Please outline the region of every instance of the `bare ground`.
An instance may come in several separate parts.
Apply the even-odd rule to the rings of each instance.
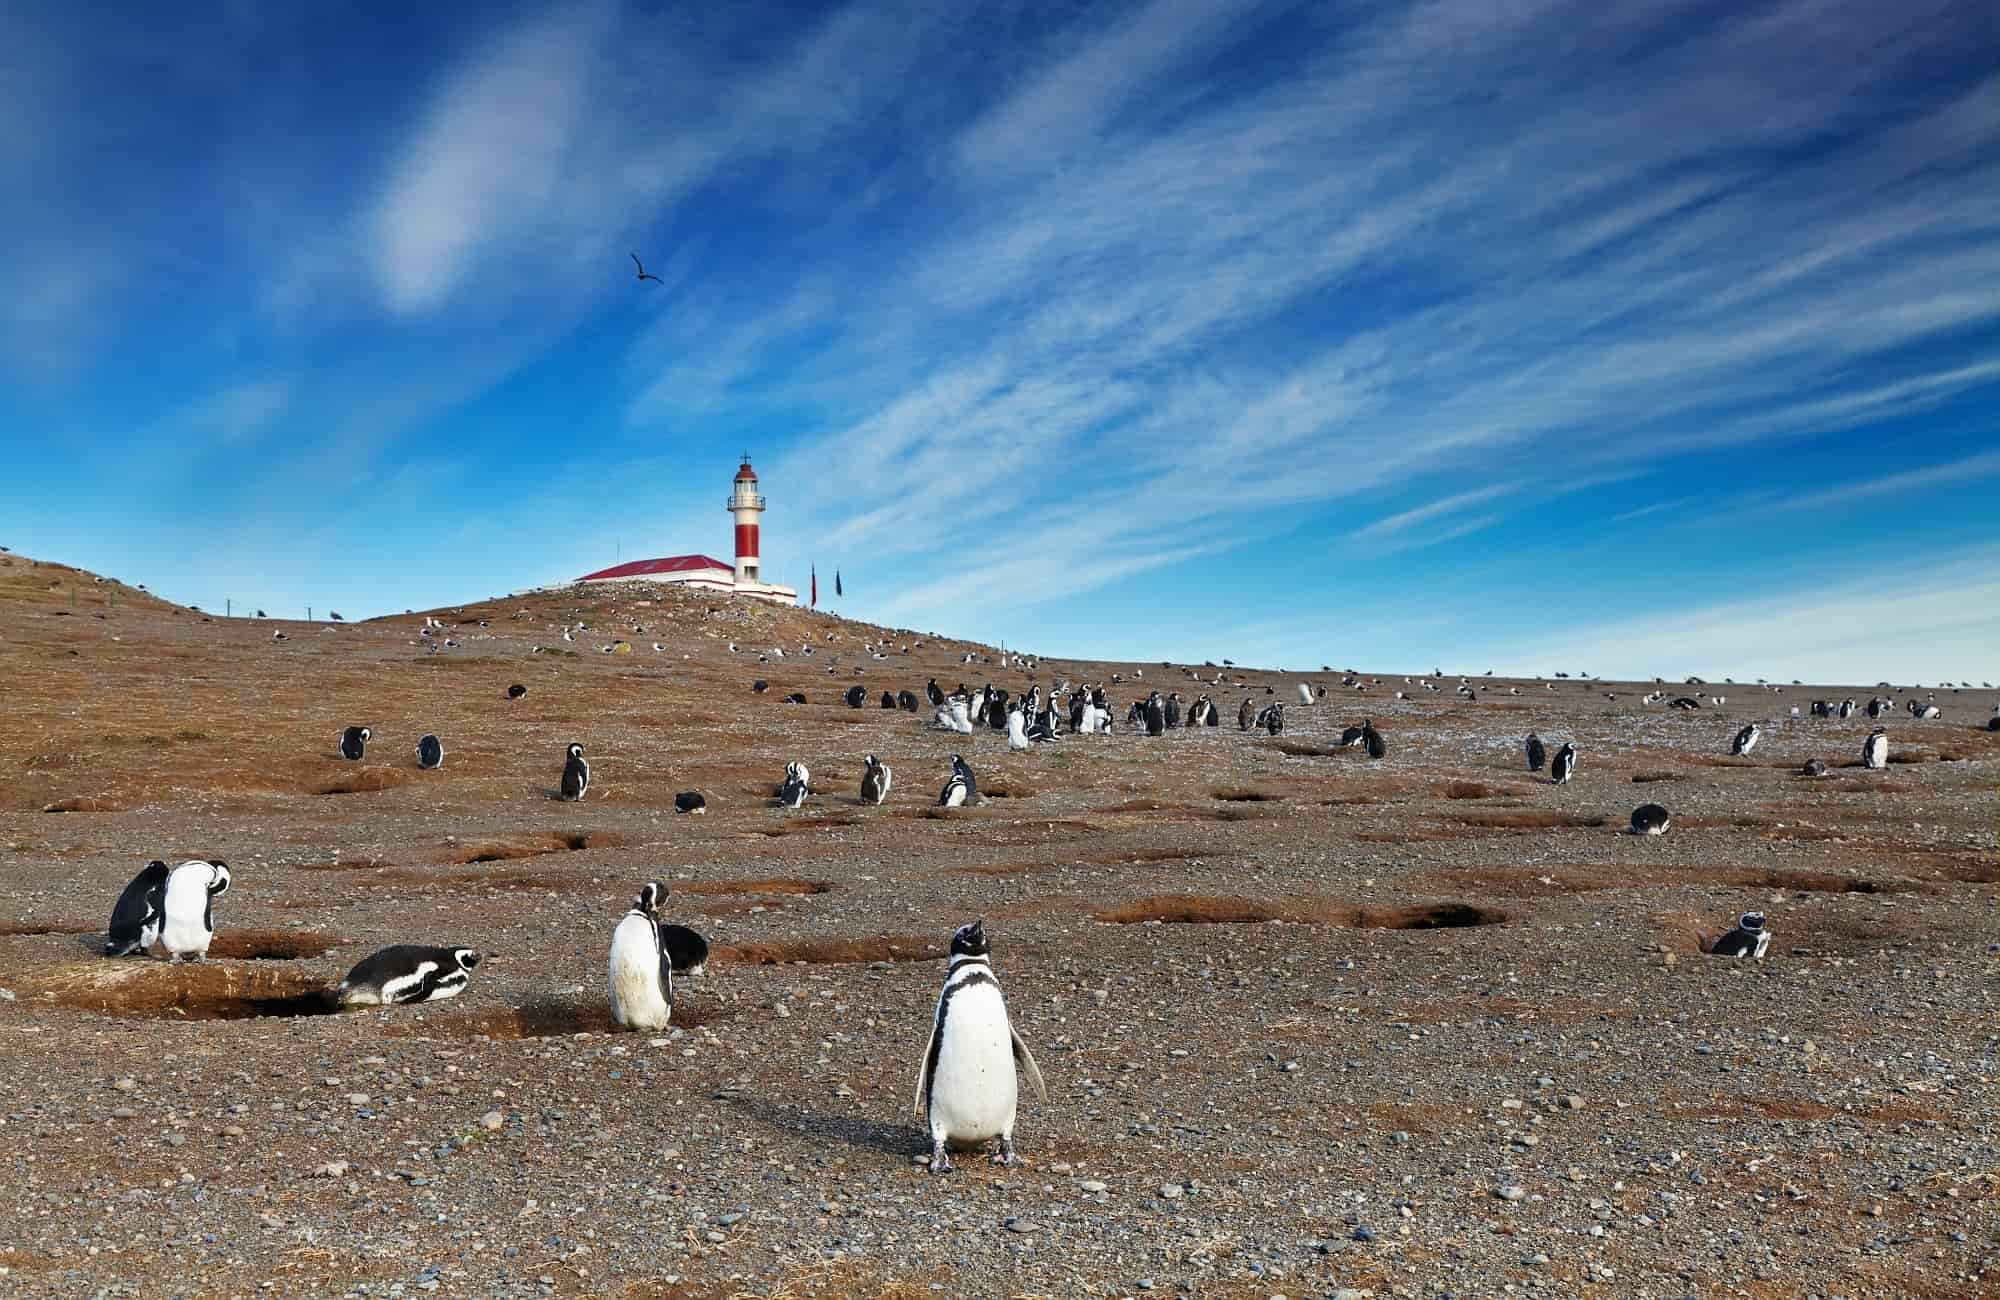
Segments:
[[[1899,761],[1885,774],[1849,768],[1869,723],[1789,720],[1790,706],[1871,689],[1725,687],[1728,705],[1687,716],[1642,705],[1643,687],[1480,680],[1480,702],[1406,688],[1400,673],[1359,694],[1333,673],[1243,673],[1201,688],[1178,667],[1043,661],[1038,674],[1213,694],[1226,724],[1200,733],[1074,739],[1011,756],[1000,733],[947,736],[876,699],[926,680],[1024,687],[1026,670],[960,660],[980,647],[893,632],[883,661],[859,650],[878,630],[818,615],[640,590],[544,594],[437,611],[461,646],[427,655],[413,616],[348,626],[214,620],[63,567],[0,555],[0,990],[0,1117],[6,1129],[3,1295],[932,1295],[1323,1295],[1993,1295],[1996,1260],[1996,759],[1991,692],[1940,693],[1941,722],[1889,721]],[[909,1100],[951,928],[985,916],[1015,1020],[1039,1056],[1053,1099],[1022,1104],[1022,1166],[923,1173]],[[609,931],[646,878],[669,881],[672,911],[716,944],[710,977],[683,988],[669,1034],[614,1033],[601,987]],[[196,968],[95,956],[112,899],[148,857],[228,859],[214,959]],[[323,990],[377,945],[467,942],[490,954],[463,999],[429,1008],[332,1014]],[[1701,949],[1746,908],[1767,911],[1775,938],[1763,965],[1707,957]],[[1584,753],[1577,781],[1559,789],[1525,772],[1518,741],[1531,727]],[[972,810],[931,809],[951,752],[967,754],[989,799]],[[1233,726],[1242,697],[1286,699],[1289,728],[1275,740]],[[595,780],[584,804],[555,799],[564,743],[585,744]],[[811,764],[817,797],[794,813],[769,798],[788,758]],[[876,752],[896,770],[887,807],[859,804],[861,757]],[[1391,740],[1381,764],[1333,741],[1365,713]],[[1633,805],[1660,801],[1675,815],[1663,839],[1621,835]],[[375,730],[362,763],[338,760],[333,738],[349,722]],[[1749,760],[1726,758],[1734,729],[1756,717],[1767,737]],[[427,730],[445,739],[444,769],[417,771],[411,749]],[[708,814],[677,818],[673,793],[702,789]],[[1818,782],[1791,773],[1814,754],[1836,769]],[[1298,680],[1328,685],[1326,701],[1298,708]]]

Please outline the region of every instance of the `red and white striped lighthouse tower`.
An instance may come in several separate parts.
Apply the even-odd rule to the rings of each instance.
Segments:
[[[733,492],[726,506],[735,521],[735,582],[760,583],[758,515],[766,508],[765,499],[758,493],[758,479],[751,467],[749,454],[746,450],[734,483]]]

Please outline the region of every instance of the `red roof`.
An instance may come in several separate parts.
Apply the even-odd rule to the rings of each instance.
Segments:
[[[634,561],[621,564],[585,575],[576,581],[585,581],[668,574],[697,572],[710,569],[733,573],[731,565],[704,555],[693,554]]]
[[[747,459],[742,463],[738,473],[735,477],[735,481],[757,481],[757,477]]]

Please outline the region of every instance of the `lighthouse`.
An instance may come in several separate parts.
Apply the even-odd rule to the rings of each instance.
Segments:
[[[758,480],[746,451],[734,481],[733,491],[726,508],[733,515],[735,527],[735,556],[734,579],[736,584],[754,587],[760,583],[759,560],[759,531],[758,518],[767,506],[758,489]]]

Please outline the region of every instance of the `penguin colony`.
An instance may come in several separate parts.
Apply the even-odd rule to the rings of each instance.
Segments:
[[[1045,1102],[1048,1094],[1033,1055],[1009,1020],[982,921],[955,930],[928,1040],[919,1062],[914,1112],[927,1131],[932,1173],[950,1171],[949,1153],[996,1141],[995,1164],[1014,1165],[1019,1074]],[[151,860],[125,888],[114,904],[103,951],[106,958],[161,952],[171,962],[204,960],[215,936],[215,902],[232,888],[232,872],[223,861],[196,859],[174,866]],[[622,1028],[657,1031],[671,1023],[676,979],[705,974],[710,946],[698,931],[662,919],[669,888],[650,880],[611,931],[606,978],[611,1015]],[[924,687],[935,727],[970,736],[981,726],[1004,732],[1011,752],[1055,741],[1065,729],[1080,735],[1111,734],[1114,714],[1106,687],[1057,684],[1045,695],[1039,683],[1017,698],[990,686],[945,692],[933,678]],[[378,951],[354,966],[331,993],[342,1007],[397,1006],[452,999],[466,990],[482,956],[474,947],[397,944]],[[1184,707],[1179,691],[1150,690],[1126,709],[1126,725],[1150,737],[1219,726],[1220,714],[1208,693]],[[1763,960],[1772,939],[1763,913],[1747,912],[1709,950],[1715,955]],[[1552,783],[1567,786],[1578,772],[1578,746],[1565,741],[1551,759],[1544,739],[1530,731],[1523,745],[1529,772],[1549,771]],[[957,808],[979,802],[976,775],[963,754],[954,754],[936,805]],[[581,743],[568,744],[557,793],[564,802],[582,800],[592,777]],[[1238,729],[1280,735],[1284,727],[1284,704],[1243,699],[1238,710]],[[859,800],[870,807],[886,804],[894,785],[890,768],[872,753],[865,758]],[[798,810],[813,795],[806,763],[791,761],[775,796],[781,807]],[[1340,746],[1361,748],[1372,761],[1387,757],[1387,741],[1369,717],[1341,731]],[[1633,810],[1629,834],[1663,836],[1672,814],[1658,803]],[[373,732],[352,724],[339,732],[336,749],[343,760],[362,761]],[[1887,728],[1877,725],[1861,747],[1861,767],[1879,771],[1888,764]],[[442,767],[446,750],[439,736],[427,733],[415,744],[416,765],[430,772]],[[1754,721],[1734,734],[1729,753],[1745,757],[1763,734]],[[882,691],[880,708],[916,713],[916,693]],[[1813,716],[1851,718],[1860,705],[1813,701]],[[698,790],[675,796],[676,813],[703,814],[707,801]],[[865,708],[869,693],[857,684],[841,695],[848,708]],[[1298,704],[1310,707],[1328,691],[1299,683]],[[1827,764],[1815,757],[1800,770],[1805,778],[1827,775]],[[1911,716],[1934,720],[1939,709],[1910,701]],[[1671,708],[1702,710],[1699,698],[1672,699]],[[1890,711],[1879,696],[1865,707],[1871,719]],[[1478,692],[1461,680],[1456,694],[1475,702]],[[527,694],[518,683],[505,692],[511,702]],[[1645,696],[1648,705],[1666,701],[1664,690]],[[1367,690],[1351,672],[1343,686]],[[1989,725],[2000,731],[2000,708]]]

